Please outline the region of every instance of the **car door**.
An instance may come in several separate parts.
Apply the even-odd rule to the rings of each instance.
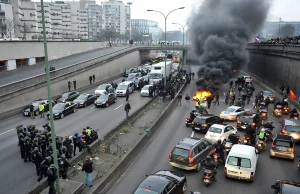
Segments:
[[[176,185],[175,181],[173,181],[171,180],[167,185],[165,189],[167,194],[176,194]]]
[[[92,104],[92,102],[93,104],[95,100],[94,95],[89,95],[88,98],[88,105]]]
[[[208,143],[207,143],[203,141],[205,140],[201,141],[199,145],[201,150],[201,161],[204,161],[208,155],[210,155],[211,150],[211,146],[208,146]]]
[[[211,118],[206,119],[207,128],[211,127],[211,125],[215,124],[215,120],[214,117],[209,117]]]
[[[231,126],[227,126],[224,130],[224,138],[226,138],[227,139],[229,135],[234,133],[235,131],[235,129]]]
[[[221,118],[217,116],[215,116],[214,119],[215,124],[219,124],[222,123],[221,120]]]
[[[68,99],[67,100],[67,101],[71,101],[75,100],[74,96],[75,98],[75,92],[71,92],[69,95]]]
[[[109,94],[108,99],[108,103],[111,104],[112,104],[113,98],[113,94]]]
[[[69,114],[69,105],[70,104],[66,103],[63,110],[63,114],[65,115]]]
[[[237,116],[243,114],[245,112],[243,108],[240,108],[236,110],[236,114]]]

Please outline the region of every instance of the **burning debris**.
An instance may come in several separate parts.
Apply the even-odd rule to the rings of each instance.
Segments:
[[[208,90],[200,90],[196,91],[196,92],[193,97],[193,101],[198,101],[196,100],[203,101],[201,100],[207,101],[207,98],[213,95],[212,92],[211,92]]]

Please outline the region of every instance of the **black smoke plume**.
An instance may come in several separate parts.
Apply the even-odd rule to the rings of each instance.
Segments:
[[[233,75],[233,70],[239,69],[248,62],[248,53],[245,48],[250,39],[253,38],[263,25],[268,14],[270,6],[270,0],[205,0],[204,2],[196,13],[192,15],[189,21],[194,22],[190,25],[189,32],[190,40],[194,51],[199,59],[200,67],[197,73],[199,78],[196,85],[205,89],[218,90],[222,84],[228,82]]]

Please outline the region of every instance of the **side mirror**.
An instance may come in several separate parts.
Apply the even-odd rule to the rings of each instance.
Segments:
[[[148,175],[147,173],[146,177],[150,176]]]
[[[255,150],[255,153],[258,154],[259,154],[259,152],[256,148]]]

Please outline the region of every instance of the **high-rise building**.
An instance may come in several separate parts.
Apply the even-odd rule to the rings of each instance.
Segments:
[[[264,28],[264,33],[263,33],[265,37],[269,38],[273,37],[274,38],[280,36],[285,36],[284,33],[284,29],[283,29],[285,25],[290,25],[294,28],[294,32],[293,35],[291,33],[291,36],[295,36],[300,36],[300,22],[281,21],[279,21],[281,22],[277,21],[279,22],[266,22]],[[281,35],[278,34],[281,33]]]
[[[0,0],[0,38],[14,38],[14,29],[13,14],[12,5],[11,5],[9,0]]]
[[[104,29],[107,30],[113,30],[120,34],[127,35],[129,34],[130,24],[130,8],[127,4],[126,6],[122,1],[116,0],[109,0],[102,2],[103,9]]]
[[[131,22],[132,35],[133,37],[131,38],[135,38],[136,34],[133,32],[137,31],[139,32],[138,36],[142,36],[149,37],[150,40],[157,42],[161,40],[163,31],[159,26],[158,28],[158,22],[149,20],[141,19],[132,19]],[[143,39],[142,37],[141,39]]]
[[[86,4],[86,8],[88,17],[88,39],[93,40],[97,39],[100,35],[103,28],[102,29],[103,23],[103,18],[102,20],[103,11],[102,6],[97,4],[92,4],[88,3],[90,4]]]

